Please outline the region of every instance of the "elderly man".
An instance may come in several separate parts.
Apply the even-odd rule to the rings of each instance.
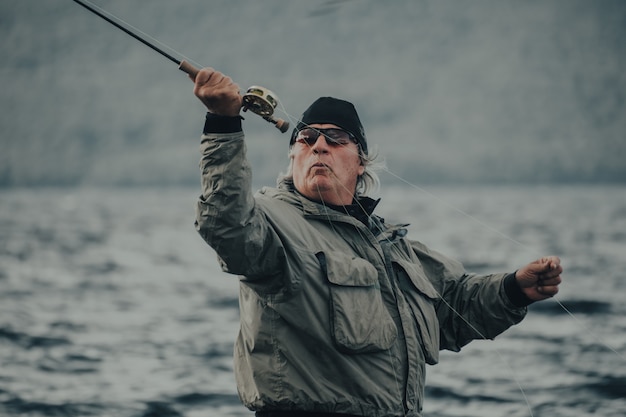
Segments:
[[[439,349],[457,350],[474,339],[493,338],[523,318],[528,304],[557,294],[562,269],[558,257],[544,257],[512,273],[481,275],[467,273],[460,263],[407,238],[404,227],[387,224],[373,213],[377,202],[364,195],[375,178],[371,171],[366,136],[353,104],[327,96],[316,100],[304,113],[291,137],[288,172],[281,177],[277,188],[264,188],[253,196],[239,113],[243,102],[237,85],[228,77],[211,69],[203,69],[196,75],[194,93],[208,108],[201,145],[202,193],[197,208],[197,230],[218,255],[223,270],[240,276],[240,331],[235,346],[234,362],[239,395],[244,404],[260,417],[337,417],[355,416],[382,417],[421,416],[426,364],[437,364]]]

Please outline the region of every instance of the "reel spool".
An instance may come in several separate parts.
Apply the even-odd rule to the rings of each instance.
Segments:
[[[276,119],[272,117],[275,109],[278,104],[278,101],[275,97],[274,93],[264,87],[256,86],[251,86],[243,96],[243,111],[245,112],[249,110],[254,113],[259,115],[276,126],[284,134],[289,128],[289,123],[281,119]]]

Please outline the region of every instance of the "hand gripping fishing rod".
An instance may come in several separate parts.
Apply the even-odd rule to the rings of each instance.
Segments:
[[[272,116],[278,103],[276,96],[269,90],[263,87],[257,86],[251,86],[242,97],[243,101],[242,107],[244,112],[248,110],[260,116],[267,121],[273,124],[284,134],[289,128],[289,123],[281,119],[277,119]],[[178,65],[179,69],[194,78],[200,70],[185,60],[180,60],[176,58],[119,23],[111,17],[106,15],[89,3],[82,0],[72,0],[142,43]]]

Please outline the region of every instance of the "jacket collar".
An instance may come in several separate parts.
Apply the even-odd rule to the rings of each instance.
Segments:
[[[406,228],[409,224],[387,225],[384,221],[384,219],[372,214],[379,203],[380,199],[375,200],[368,197],[359,197],[355,203],[349,206],[331,206],[322,204],[309,199],[300,194],[289,182],[282,181],[278,183],[278,188],[265,187],[260,190],[260,193],[286,202],[298,208],[302,211],[304,216],[317,217],[322,217],[326,219],[364,225],[375,235],[383,234],[387,240],[392,240],[397,237],[404,237],[407,233]],[[366,221],[359,219],[349,211],[354,210]]]
[[[278,189],[282,191],[286,191],[294,196],[297,200],[305,215],[322,215],[327,216],[333,214],[347,215],[356,219],[369,226],[369,220],[381,199],[376,200],[366,196],[361,196],[355,197],[352,204],[346,206],[326,204],[312,200],[304,196],[295,188],[291,182],[284,180],[278,183]]]
[[[346,214],[357,219],[369,227],[369,220],[381,199],[375,200],[371,198],[363,196],[364,197],[357,197],[352,204],[343,206],[337,206],[328,204],[324,204],[325,206],[341,213]]]

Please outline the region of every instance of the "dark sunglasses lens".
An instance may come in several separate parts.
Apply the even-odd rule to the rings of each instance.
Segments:
[[[334,128],[326,129],[305,128],[299,131],[296,140],[303,142],[309,145],[313,145],[317,140],[320,135],[324,136],[328,144],[335,145],[347,145],[352,140],[349,133],[343,130]]]
[[[314,144],[319,136],[320,132],[310,128],[306,128],[299,131],[296,137],[296,140],[304,142],[310,145]]]
[[[324,133],[326,137],[338,142],[343,143],[348,143],[350,139],[350,138],[348,133],[342,130],[338,129],[327,129]]]

